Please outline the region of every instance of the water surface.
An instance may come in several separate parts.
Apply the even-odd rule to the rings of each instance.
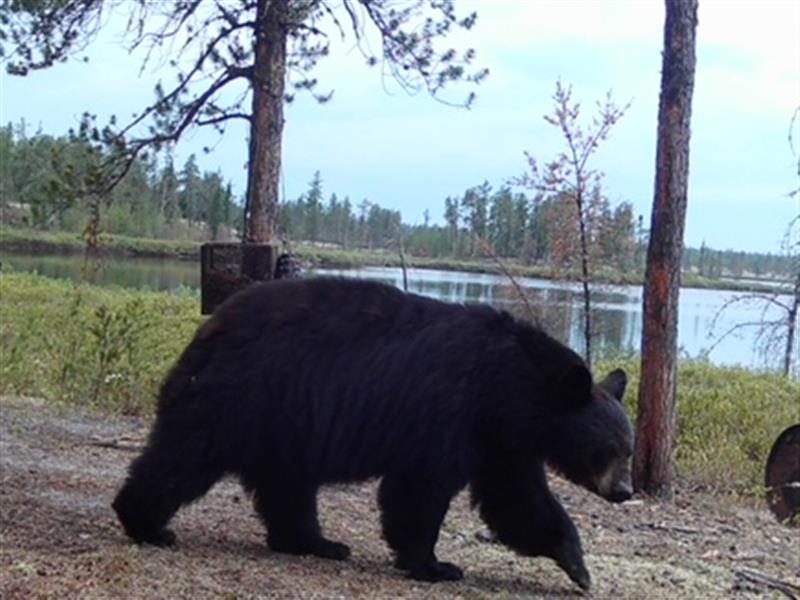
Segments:
[[[683,289],[680,296],[679,319],[679,345],[684,356],[696,357],[706,354],[716,364],[739,364],[751,367],[775,367],[780,364],[780,355],[763,355],[755,327],[744,329],[717,343],[719,336],[738,323],[768,321],[781,316],[774,308],[763,313],[760,304],[735,304],[718,315],[722,306],[742,293],[715,289]],[[479,302],[505,308],[521,316],[527,316],[528,312],[514,288],[504,276],[497,275],[420,269],[408,269],[409,291],[451,302]],[[620,286],[604,285],[593,288],[595,346],[602,352],[634,353],[639,351],[641,330],[642,292],[640,286]],[[525,290],[538,319],[552,333],[580,352],[583,346],[582,294],[579,284],[520,277],[518,282]],[[108,259],[96,277],[97,284],[166,291],[185,288],[199,289],[200,284],[200,268],[198,263],[190,261],[145,259]],[[1,260],[15,270],[35,272],[49,277],[79,280],[84,276],[84,262],[81,256],[43,256],[7,254]],[[377,280],[403,287],[402,272],[399,268],[370,267],[361,269],[323,270],[315,273]]]

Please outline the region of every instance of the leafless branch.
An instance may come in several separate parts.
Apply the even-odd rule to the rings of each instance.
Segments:
[[[320,5],[325,13],[329,16],[331,20],[339,32],[342,41],[346,40],[346,33],[339,19],[334,11],[326,0],[321,0]],[[353,30],[356,37],[358,37],[359,33],[354,26]],[[342,4],[347,8],[347,3],[346,1]]]
[[[788,312],[791,308],[786,305],[775,297],[763,294],[751,293],[753,294],[740,294],[732,297],[727,300],[718,308],[713,317],[709,328],[713,331],[716,327],[718,321],[727,310],[736,304],[765,303],[767,308],[771,305],[777,306]]]
[[[720,343],[733,334],[744,329],[755,327],[766,328],[770,326],[776,326],[781,325],[779,321],[768,322],[760,321],[753,321],[749,322],[744,322],[738,323],[730,327],[721,335],[717,337],[708,350],[709,353],[719,346]]]
[[[790,121],[788,133],[788,142],[793,156],[797,159],[796,170],[796,174],[800,182],[800,155],[795,147],[794,140],[794,129],[796,125],[800,120],[800,105],[795,110]],[[800,195],[800,183],[798,183],[794,190],[789,193],[790,198]]]
[[[520,299],[524,304],[529,317],[532,322],[538,322],[538,317],[530,303],[527,295],[522,287],[518,282],[516,278],[508,269],[503,261],[499,257],[490,243],[479,236],[475,234],[474,238],[476,243],[485,254],[489,255],[498,266],[502,273],[511,283]]]
[[[350,0],[344,0],[342,4],[350,19],[353,32],[357,42],[361,40],[364,37],[363,24],[356,14],[354,7],[352,5]]]
[[[197,119],[195,122],[196,125],[201,126],[215,125],[226,121],[238,119],[250,122],[252,117],[247,113],[228,113],[216,117],[205,119]]]

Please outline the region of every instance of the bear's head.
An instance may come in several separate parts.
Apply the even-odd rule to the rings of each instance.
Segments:
[[[548,463],[570,480],[612,502],[623,502],[632,496],[631,464],[633,449],[633,430],[622,403],[627,381],[626,373],[618,368],[599,383],[593,383],[590,372],[584,365],[574,365],[563,375],[554,393],[559,406],[559,417],[556,421],[552,437],[551,451],[547,457]]]

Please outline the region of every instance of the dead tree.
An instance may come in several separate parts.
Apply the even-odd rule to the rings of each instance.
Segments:
[[[796,216],[788,225],[782,244],[782,251],[792,262],[794,269],[788,292],[784,289],[778,289],[771,291],[736,294],[724,303],[716,313],[710,327],[712,333],[717,330],[718,320],[733,306],[744,306],[758,312],[759,316],[754,320],[737,322],[718,335],[708,352],[710,352],[726,338],[744,330],[754,331],[754,350],[767,360],[773,357],[780,357],[780,370],[785,377],[790,377],[795,358],[796,336],[800,314],[800,216]]]
[[[538,192],[569,198],[575,208],[576,222],[570,224],[565,234],[567,238],[572,238],[577,227],[580,255],[580,277],[583,294],[583,325],[586,362],[591,367],[592,361],[592,344],[593,330],[592,326],[590,254],[590,233],[589,229],[591,194],[592,187],[598,192],[603,173],[590,167],[590,160],[599,148],[600,143],[607,139],[616,123],[623,117],[631,103],[621,107],[614,104],[610,90],[604,101],[597,103],[597,114],[589,125],[582,125],[579,120],[581,112],[580,104],[572,99],[572,88],[558,81],[553,98],[553,113],[544,116],[545,121],[559,129],[566,148],[553,160],[541,167],[533,155],[526,152],[529,172],[518,178],[517,182]]]

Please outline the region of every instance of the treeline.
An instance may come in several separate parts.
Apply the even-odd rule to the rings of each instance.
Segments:
[[[403,224],[400,211],[384,208],[368,198],[353,202],[348,196],[326,195],[321,174],[316,172],[304,194],[281,205],[279,228],[285,240],[334,244],[347,249],[383,249],[426,257],[464,259],[483,258],[489,253],[528,265],[544,265],[556,273],[574,268],[579,255],[575,201],[567,195],[527,195],[502,184],[495,188],[486,182],[444,199],[439,221],[426,210],[421,223]],[[201,172],[193,154],[178,168],[169,153],[136,160],[124,178],[103,201],[102,228],[109,233],[159,239],[238,240],[242,221],[242,201],[231,192],[231,184],[217,172]],[[24,123],[0,127],[0,211],[3,222],[44,229],[80,232],[87,225],[89,200],[69,189],[77,174],[86,169],[86,143],[66,136],[56,137],[39,132],[29,135]],[[627,201],[612,206],[597,188],[586,199],[587,237],[594,268],[635,274],[643,269],[647,238],[642,219]],[[790,257],[778,254],[715,250],[704,246],[684,249],[683,270],[707,277],[792,277],[797,268]]]
[[[691,271],[708,278],[717,278],[725,276],[736,277],[767,277],[777,275],[791,280],[796,277],[797,269],[797,256],[793,257],[779,254],[757,253],[730,250],[722,251],[709,248],[703,243],[700,248],[685,248],[682,261],[684,270]]]
[[[300,240],[335,244],[344,248],[391,248],[400,238],[400,234],[403,229],[400,211],[386,209],[366,199],[361,200],[357,205],[353,205],[348,196],[340,200],[334,192],[326,202],[323,197],[323,188],[321,175],[318,170],[309,184],[309,189],[296,200],[285,202],[281,205],[279,217],[279,229],[283,237],[288,240]]]
[[[230,239],[241,222],[243,210],[232,194],[231,185],[217,172],[201,172],[193,154],[178,169],[169,153],[135,160],[127,173],[107,198],[103,198],[102,230],[116,234],[161,239]],[[91,169],[91,155],[85,142],[65,136],[56,137],[38,132],[29,136],[24,122],[14,126],[10,124],[0,129],[0,193],[4,221],[24,224],[35,228],[82,232],[87,222],[90,198],[75,191],[76,185]]]
[[[385,209],[365,198],[355,204],[347,196],[340,198],[335,192],[325,201],[322,176],[317,171],[309,183],[308,190],[298,198],[281,204],[280,231],[286,239],[328,243],[348,249],[366,248],[403,249],[411,255],[441,258],[479,258],[491,252],[500,257],[513,259],[527,265],[534,264],[550,266],[555,272],[575,267],[579,255],[576,210],[574,200],[567,195],[529,196],[502,185],[495,189],[487,182],[445,199],[442,212],[444,225],[433,224],[429,210],[425,211],[422,224],[403,224],[400,211]],[[596,188],[589,196],[586,208],[588,238],[591,257],[596,268],[632,272],[643,271],[648,237],[642,215],[635,215],[632,204],[624,201],[614,206]],[[796,265],[790,255],[711,249],[704,244],[699,248],[685,248],[683,258],[683,270],[704,277],[796,277]]]
[[[322,179],[316,172],[306,193],[282,206],[280,224],[283,235],[289,239],[331,243],[347,248],[402,248],[411,255],[434,257],[479,258],[491,253],[501,257],[515,259],[525,264],[547,264],[556,269],[570,269],[577,258],[577,223],[574,200],[564,195],[530,197],[505,185],[495,189],[487,182],[468,189],[459,197],[447,197],[444,202],[444,225],[432,224],[427,210],[422,224],[402,224],[400,211],[387,210],[366,199],[354,205],[347,196],[341,200],[334,193],[324,202]],[[610,268],[625,270],[636,269],[643,259],[643,241],[641,229],[636,223],[632,205],[624,202],[613,208],[599,192],[592,194],[587,210],[587,226],[592,256],[598,263]]]

